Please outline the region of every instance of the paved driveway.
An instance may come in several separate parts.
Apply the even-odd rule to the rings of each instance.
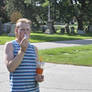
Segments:
[[[42,92],[92,92],[92,67],[76,66],[70,65],[58,64],[46,63],[45,66],[44,73],[45,77],[45,81],[42,83],[40,83],[41,91]],[[1,45],[0,46],[0,92],[9,92],[9,74],[4,64],[4,60],[3,56],[4,58],[3,52],[4,48],[3,47],[5,46]],[[37,45],[38,44],[38,43],[33,43],[40,49],[42,48],[43,49],[55,47],[59,47],[61,44],[61,47],[70,46],[70,45],[73,46],[87,44],[92,44],[92,40],[91,39],[89,40],[84,40],[86,41],[80,40],[74,43],[70,41],[69,43],[69,41],[55,42],[49,43],[49,45],[46,43],[39,43],[40,44],[40,45]],[[54,43],[56,44],[53,44]],[[42,45],[43,44],[45,45]],[[52,44],[54,45],[51,45]]]

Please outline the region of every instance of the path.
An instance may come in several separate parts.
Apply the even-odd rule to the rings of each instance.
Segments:
[[[70,65],[58,64],[46,63],[45,66],[44,74],[45,76],[45,81],[42,83],[40,83],[41,91],[42,92],[92,92],[92,67],[76,66]],[[59,47],[76,46],[90,44],[92,44],[92,39],[88,39],[90,40],[85,40],[69,41],[65,41],[51,42],[35,43],[31,43],[37,46],[39,50],[40,49],[54,48]],[[4,58],[3,60],[4,54],[3,56],[4,45],[0,45],[0,92],[9,92],[9,83],[8,76],[9,74],[4,64]]]

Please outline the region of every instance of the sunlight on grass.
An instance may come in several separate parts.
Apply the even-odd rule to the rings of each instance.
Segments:
[[[87,45],[85,46],[68,47],[60,48],[49,49],[43,50],[39,50],[39,55],[42,56],[43,56],[44,60],[43,61],[56,63],[63,64],[68,64],[81,65],[92,66],[92,45]]]
[[[81,35],[75,35],[61,34],[51,34],[37,33],[31,33],[30,40],[30,42],[34,43],[35,42],[45,42],[58,41],[72,40],[85,39],[92,39],[92,35],[91,34],[87,35],[89,34]],[[0,36],[0,44],[6,44],[4,43],[15,39],[15,37],[4,36]]]

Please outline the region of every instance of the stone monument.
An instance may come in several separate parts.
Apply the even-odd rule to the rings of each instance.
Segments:
[[[15,28],[15,24],[11,24],[11,29],[10,27],[11,30],[9,34],[7,35],[10,36],[15,36],[14,30]]]
[[[12,23],[4,23],[3,26],[3,32],[5,33],[9,33],[11,29],[10,30],[11,24]]]
[[[2,22],[0,20],[0,34],[2,34]]]
[[[92,33],[92,25],[89,25],[88,30],[88,31]]]
[[[52,21],[48,21],[47,25],[48,27],[45,32],[45,33],[50,34],[51,34],[55,31],[53,31],[53,26]]]
[[[84,34],[86,33],[82,30],[78,30],[77,33],[78,34]]]

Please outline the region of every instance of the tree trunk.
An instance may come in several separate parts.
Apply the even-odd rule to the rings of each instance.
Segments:
[[[49,34],[57,33],[56,32],[52,21],[48,21],[47,26],[48,26]]]
[[[70,35],[69,23],[66,23],[65,25],[65,29],[68,35],[69,33]]]
[[[83,30],[83,21],[81,16],[77,17],[76,17],[78,24],[78,30]]]

